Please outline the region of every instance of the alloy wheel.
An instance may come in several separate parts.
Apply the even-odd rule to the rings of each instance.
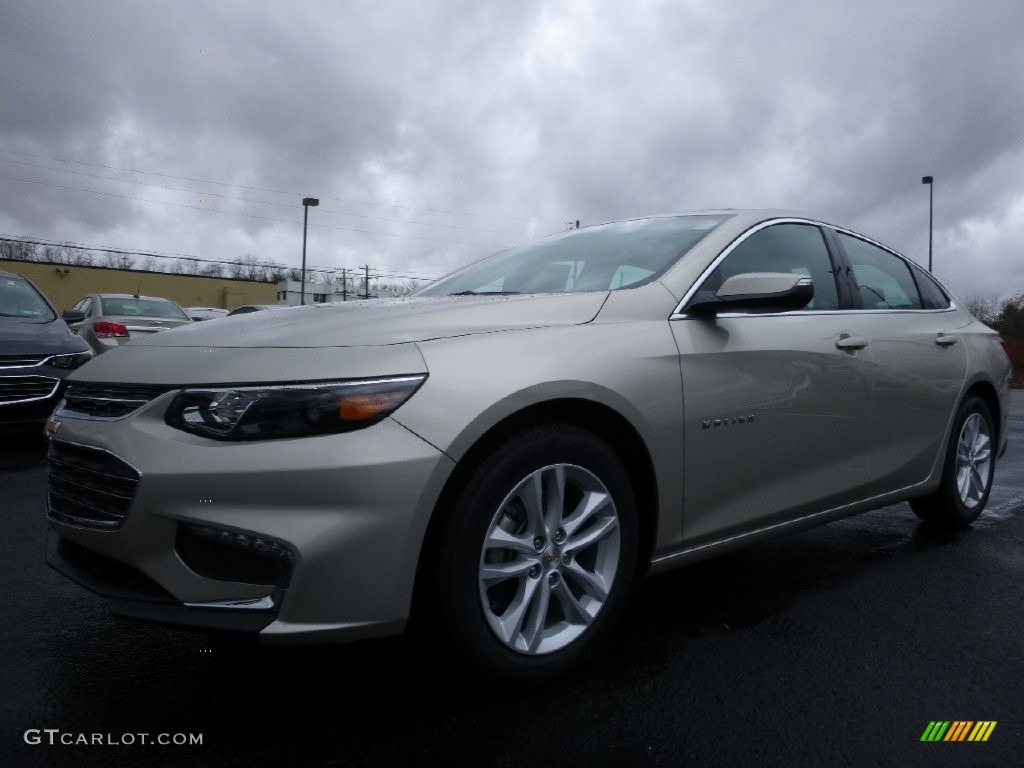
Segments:
[[[606,485],[590,471],[574,464],[554,464],[535,470],[516,485],[495,511],[483,543],[478,570],[479,595],[488,625],[500,641],[511,650],[530,655],[553,653],[568,646],[587,630],[606,604],[619,568],[620,522],[614,501]]]
[[[990,478],[991,452],[991,438],[987,421],[978,413],[971,413],[964,422],[958,441],[956,460],[956,483],[961,502],[969,509],[975,508],[985,495]]]

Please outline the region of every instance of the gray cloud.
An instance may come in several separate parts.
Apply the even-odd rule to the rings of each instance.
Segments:
[[[927,192],[919,177],[936,176],[936,274],[958,292],[1024,292],[1017,243],[1024,220],[1024,44],[1024,5],[1007,0],[970,4],[941,0],[829,4],[805,2],[526,2],[172,3],[100,2],[70,4],[49,0],[7,8],[0,30],[0,148],[293,193],[285,195],[47,161],[0,152],[0,175],[233,212],[221,214],[0,179],[0,231],[230,258],[247,252],[274,261],[298,262],[301,212],[298,197],[320,195],[322,207],[311,214],[310,261],[341,266],[363,264],[437,274],[461,261],[558,229],[569,219],[590,223],[649,213],[722,206],[790,206],[864,231],[924,261],[927,245]],[[8,159],[184,188],[192,192],[157,189],[11,164]],[[212,192],[265,203],[212,198]]]

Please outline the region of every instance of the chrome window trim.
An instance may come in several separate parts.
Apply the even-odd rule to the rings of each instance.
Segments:
[[[31,402],[35,402],[52,398],[58,390],[62,382],[62,379],[55,379],[49,376],[37,376],[36,374],[35,378],[40,378],[49,379],[55,383],[49,394],[42,396],[23,399],[0,403],[0,407],[11,405],[16,405]],[[19,378],[24,378],[11,376],[12,377],[0,377],[0,380]]]
[[[943,309],[917,310],[897,309],[879,309],[861,310],[857,309],[827,310],[794,310],[782,312],[763,313],[755,312],[727,312],[718,313],[714,318],[741,318],[748,317],[753,318],[795,316],[840,315],[862,316],[872,314],[935,314],[957,311],[958,307],[951,306]],[[710,318],[689,315],[685,314],[674,314],[668,319],[673,320],[706,320]]]
[[[774,225],[789,223],[811,225],[829,229],[867,242],[891,254],[902,261],[917,264],[909,258],[871,238],[843,227],[816,220],[796,217],[783,217],[760,222],[747,230],[729,244],[711,263],[687,291],[670,316],[668,320],[699,319],[682,311],[684,307],[710,275],[732,251],[753,234]],[[803,316],[822,314],[849,314],[908,313],[918,314],[927,313],[952,312],[960,309],[951,292],[938,280],[928,273],[950,299],[949,306],[941,309],[863,309],[851,308],[836,310],[795,310],[773,313],[744,313],[740,312],[722,313],[715,316],[720,318],[735,317],[766,317],[798,315]]]
[[[669,320],[683,319],[691,316],[682,311],[684,307],[710,275],[732,251],[747,239],[756,233],[771,226],[788,223],[817,225],[818,226],[828,226],[819,221],[794,217],[783,217],[760,222],[744,232],[730,243],[711,263],[687,291],[670,316]],[[729,313],[732,314],[743,315],[747,313]]]

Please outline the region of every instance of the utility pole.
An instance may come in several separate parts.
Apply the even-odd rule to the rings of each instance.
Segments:
[[[933,228],[933,197],[934,181],[933,176],[923,176],[922,183],[929,186],[929,237],[928,260],[928,271],[932,274],[932,250]]]
[[[343,301],[347,301],[347,269],[342,269],[342,285]]]
[[[370,299],[369,288],[369,266],[364,264],[364,299]]]
[[[319,200],[315,198],[303,198],[302,202],[304,209],[303,241],[302,250],[301,283],[300,300],[300,305],[305,306],[306,269],[306,245],[308,221],[308,208],[318,206]]]

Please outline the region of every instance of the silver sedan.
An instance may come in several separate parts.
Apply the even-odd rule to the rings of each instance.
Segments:
[[[69,327],[83,338],[97,354],[101,353],[135,339],[194,322],[177,303],[165,298],[122,294],[94,294],[81,298],[66,316]],[[84,314],[84,319],[79,319],[78,312]]]
[[[416,628],[442,636],[460,660],[490,677],[515,682],[545,681],[581,663],[608,635],[636,578],[795,530],[904,500],[928,526],[963,528],[983,511],[1005,441],[1010,363],[1000,340],[918,265],[866,236],[795,213],[729,210],[610,223],[554,236],[482,260],[407,298],[262,312],[149,337],[100,357],[72,376],[66,399],[50,421],[49,562],[107,599],[115,615],[258,633],[268,642],[348,641]]]

